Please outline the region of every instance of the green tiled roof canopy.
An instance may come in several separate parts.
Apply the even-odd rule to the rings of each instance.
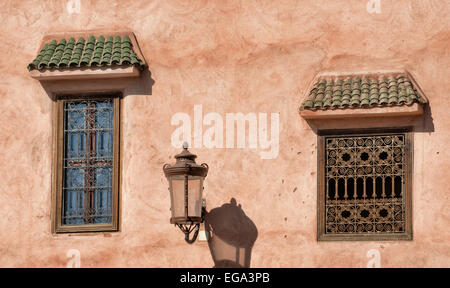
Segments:
[[[325,77],[319,78],[310,91],[308,97],[301,105],[300,110],[323,110],[343,108],[356,108],[377,107],[392,106],[411,105],[414,103],[426,103],[426,101],[420,94],[409,77],[406,73],[370,76],[365,75],[344,77],[335,77],[334,79]]]
[[[36,58],[28,66],[29,71],[36,69],[40,70],[52,68],[88,67],[121,65],[119,66],[135,66],[143,70],[145,64],[133,50],[133,46],[129,36],[125,35],[123,37],[119,36],[98,37],[90,36],[87,41],[82,37],[78,38],[62,39],[58,43],[55,39],[45,44]]]

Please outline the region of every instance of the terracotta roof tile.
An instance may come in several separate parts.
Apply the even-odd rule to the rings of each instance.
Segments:
[[[355,75],[343,77],[319,77],[310,90],[308,96],[301,105],[300,110],[321,110],[345,108],[359,108],[408,105],[415,103],[425,103],[428,101],[423,97],[420,94],[407,73],[390,73],[379,75]]]
[[[95,37],[91,36],[86,40],[82,37],[78,38],[62,39],[58,42],[57,40],[53,40],[45,44],[37,56],[28,66],[29,71],[36,69],[40,70],[52,68],[57,68],[61,69],[65,68],[78,67],[113,66],[111,65],[130,66],[135,66],[143,70],[145,64],[133,50],[133,46],[129,36],[125,35],[123,37],[119,36],[110,36],[106,37],[102,36]]]

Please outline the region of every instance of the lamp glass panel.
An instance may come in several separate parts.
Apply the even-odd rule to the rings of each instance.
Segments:
[[[185,217],[185,178],[184,174],[179,176],[171,176],[169,181],[169,185],[171,200],[171,207],[172,217]],[[188,176],[188,217],[201,217],[202,209],[202,201],[203,181],[204,177],[194,176]]]
[[[202,201],[203,181],[203,177],[195,176],[189,176],[188,181],[188,216],[191,217],[201,217],[202,207]]]
[[[172,217],[185,217],[184,190],[184,183],[185,181],[184,176],[171,176],[169,182],[169,187],[171,199],[171,207]]]

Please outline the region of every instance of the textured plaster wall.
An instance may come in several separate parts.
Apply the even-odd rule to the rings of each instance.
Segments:
[[[214,265],[206,242],[197,242],[191,246],[185,243],[181,232],[170,224],[169,197],[162,167],[179,151],[170,145],[170,136],[175,127],[170,125],[171,116],[178,111],[193,115],[193,104],[203,104],[203,113],[252,112],[280,112],[280,150],[277,159],[263,160],[252,149],[191,149],[211,168],[205,185],[208,209],[220,206],[234,197],[258,228],[258,237],[252,250],[251,267],[365,267],[369,259],[365,254],[371,249],[379,249],[382,267],[450,266],[450,193],[449,189],[450,95],[449,69],[450,65],[450,2],[438,0],[381,0],[381,13],[367,13],[366,0],[322,1],[156,1],[80,0],[80,13],[67,7],[67,0],[9,1],[0,2],[0,232],[0,267],[65,267],[69,259],[66,254],[70,248],[81,251],[81,267],[210,267]],[[423,121],[414,122],[419,131],[414,136],[413,228],[414,240],[403,242],[316,242],[316,135],[309,124],[300,117],[297,110],[309,83],[316,73],[327,70],[336,71],[405,68],[411,72],[430,101],[431,114]],[[91,30],[133,30],[155,80],[150,93],[131,93],[123,99],[121,190],[121,231],[116,233],[53,236],[51,231],[52,119],[52,101],[39,82],[29,77],[26,66],[37,54],[42,37],[48,33]]]

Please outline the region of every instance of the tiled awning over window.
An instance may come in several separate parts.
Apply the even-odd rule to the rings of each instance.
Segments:
[[[134,49],[132,41],[128,35],[113,35],[105,36],[101,35],[96,37],[92,36],[87,37],[87,41],[84,37],[73,37],[51,40],[44,44],[39,54],[28,66],[28,70],[44,70],[54,68],[61,69],[91,67],[112,67],[121,66],[129,67],[133,66],[143,70],[145,66],[145,62],[140,58]]]
[[[310,110],[314,111],[321,110],[327,110],[353,108],[387,107],[396,106],[409,106],[415,103],[423,104],[427,102],[426,98],[422,96],[411,77],[407,72],[387,72],[385,73],[370,73],[347,75],[341,75],[323,74],[316,78],[312,87],[308,90],[309,94],[302,104],[299,110]]]

